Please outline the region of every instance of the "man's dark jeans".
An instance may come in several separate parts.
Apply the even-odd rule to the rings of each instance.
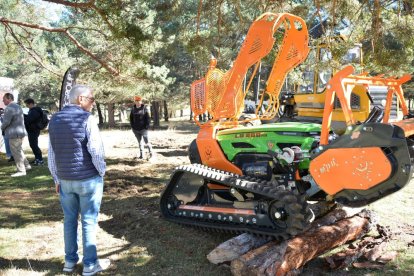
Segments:
[[[38,145],[38,138],[40,134],[40,130],[36,131],[28,131],[28,136],[29,144],[32,150],[36,160],[43,160],[42,155],[42,153]]]

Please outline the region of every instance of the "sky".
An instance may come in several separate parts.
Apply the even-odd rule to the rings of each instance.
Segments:
[[[43,9],[44,9],[47,15],[48,15],[48,20],[44,23],[55,22],[53,21],[58,21],[65,7],[62,5],[57,4],[39,0],[28,0],[27,3],[32,4],[38,6],[38,8]]]

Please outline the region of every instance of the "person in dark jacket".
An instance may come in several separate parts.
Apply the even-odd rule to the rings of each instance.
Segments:
[[[135,96],[134,99],[135,104],[131,110],[130,117],[130,124],[133,132],[138,141],[139,147],[139,153],[138,158],[143,160],[144,156],[144,145],[143,140],[148,149],[149,154],[147,159],[151,159],[153,157],[153,153],[152,146],[149,141],[148,136],[148,132],[150,125],[150,117],[147,106],[143,104],[141,96]]]
[[[36,159],[31,163],[35,165],[43,165],[44,163],[41,150],[38,145],[38,139],[40,134],[40,130],[37,125],[40,120],[41,120],[43,113],[42,109],[40,107],[36,106],[34,101],[31,97],[23,101],[29,110],[28,114],[24,116],[25,127],[27,131],[28,135],[29,144]]]

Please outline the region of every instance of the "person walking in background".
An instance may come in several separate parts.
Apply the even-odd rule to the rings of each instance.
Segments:
[[[4,132],[2,132],[3,143],[5,148],[6,156],[6,157],[8,160],[8,162],[13,162],[14,160],[13,156],[12,156],[9,143],[9,139],[5,137]],[[4,110],[3,108],[0,108],[0,127],[3,122]]]
[[[3,97],[3,103],[7,106],[4,113],[3,122],[1,126],[2,132],[4,131],[4,136],[9,139],[11,153],[14,158],[17,169],[17,172],[11,175],[13,177],[17,177],[26,175],[26,170],[32,169],[26,158],[22,148],[23,139],[27,134],[24,124],[23,111],[21,107],[16,103],[14,101],[14,96],[10,93],[6,93]]]
[[[147,106],[143,104],[141,96],[135,96],[134,99],[135,104],[131,110],[130,117],[130,124],[133,132],[138,141],[139,149],[139,153],[138,158],[143,160],[144,156],[144,142],[148,149],[148,159],[151,159],[153,157],[152,146],[149,141],[148,134],[150,123],[150,118]]]
[[[34,99],[29,98],[23,101],[29,110],[28,114],[24,116],[24,121],[26,129],[28,134],[29,144],[36,159],[31,164],[38,165],[43,165],[44,163],[42,156],[42,153],[38,145],[38,139],[40,134],[40,130],[38,127],[38,123],[42,118],[43,112],[41,108],[35,105]]]
[[[104,158],[104,148],[97,124],[90,112],[94,104],[93,90],[89,87],[82,85],[74,85],[69,94],[70,104],[65,106],[62,110],[53,115],[49,124],[49,141],[48,166],[56,186],[56,191],[59,195],[64,215],[64,233],[65,257],[64,272],[72,272],[79,260],[77,239],[78,223],[78,216],[81,215],[83,251],[83,275],[87,276],[92,275],[109,267],[110,263],[109,259],[97,259],[96,230],[103,192],[103,185],[106,166]]]

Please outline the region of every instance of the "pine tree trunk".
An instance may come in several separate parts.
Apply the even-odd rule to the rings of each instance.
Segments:
[[[158,113],[159,115],[160,121],[163,116],[163,106],[161,102],[159,101],[158,100],[159,109],[159,113]]]
[[[111,127],[115,127],[115,123],[114,116],[115,108],[114,110],[115,104],[113,103],[109,103],[107,104],[108,108],[108,126]]]
[[[154,123],[153,124],[154,127],[159,127],[160,125],[160,118],[159,114],[160,106],[158,101],[152,101],[151,106],[152,112],[152,118]]]
[[[168,114],[168,108],[167,101],[164,100],[163,102],[164,106],[164,118],[165,122],[168,122],[169,117]]]
[[[104,122],[104,121],[103,117],[100,103],[96,102],[97,111],[98,113],[99,123],[98,123],[100,127]]]

